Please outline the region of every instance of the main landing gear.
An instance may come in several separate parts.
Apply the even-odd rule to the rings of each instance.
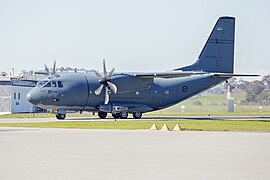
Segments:
[[[142,117],[142,113],[140,112],[133,112],[133,118],[136,119],[140,119]]]
[[[100,119],[105,119],[107,117],[107,113],[105,112],[98,112],[98,115]]]
[[[121,113],[116,113],[112,114],[112,117],[116,119],[127,119],[128,117],[128,113],[126,112],[119,112]],[[133,118],[136,119],[140,119],[142,117],[142,113],[140,112],[133,112],[132,115],[133,113]],[[107,116],[107,112],[98,112],[98,115],[100,119],[105,119]]]
[[[117,119],[121,118],[119,119],[127,119],[128,117],[128,113],[126,112],[119,112],[121,113],[112,114],[113,118]]]
[[[66,118],[66,114],[56,114],[56,118],[60,120],[64,120]]]

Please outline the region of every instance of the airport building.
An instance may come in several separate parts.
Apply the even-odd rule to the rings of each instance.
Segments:
[[[26,94],[36,85],[37,81],[31,80],[27,80],[13,79],[9,77],[2,77],[4,76],[0,77],[0,114],[8,114],[25,113],[29,113],[42,111],[41,109],[35,106],[28,102],[26,98]]]

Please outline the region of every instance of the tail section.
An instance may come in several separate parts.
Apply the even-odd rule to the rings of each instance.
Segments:
[[[235,26],[235,17],[220,17],[217,22],[201,52],[197,61],[193,64],[189,66],[183,67],[176,70],[191,71],[197,71],[212,72],[229,73],[233,73],[234,67],[234,48]]]

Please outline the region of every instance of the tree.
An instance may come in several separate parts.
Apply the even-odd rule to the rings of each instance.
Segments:
[[[270,90],[265,89],[263,92],[258,95],[257,100],[259,102],[263,105],[270,105]]]
[[[270,75],[267,75],[262,78],[262,82],[268,87],[266,88],[270,88]]]

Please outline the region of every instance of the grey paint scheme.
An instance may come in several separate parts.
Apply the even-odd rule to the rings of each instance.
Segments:
[[[113,113],[122,112],[146,112],[158,110],[171,106],[214,86],[228,79],[233,76],[234,52],[234,40],[235,18],[231,17],[221,17],[218,20],[197,61],[192,65],[181,68],[175,69],[176,71],[161,73],[114,73],[111,80],[118,88],[117,94],[110,93],[110,101],[106,106],[104,103],[104,88],[99,96],[93,92],[100,86],[97,75],[93,72],[87,73],[63,73],[51,76],[51,80],[62,81],[64,88],[42,87],[36,87],[31,90],[28,95],[29,101],[44,108],[53,109],[64,112],[69,110],[80,111],[97,111]],[[48,96],[48,89],[57,92],[52,95]],[[218,76],[213,74],[213,72],[220,73],[224,73],[224,76]],[[188,74],[188,72],[194,72],[194,74]]]

